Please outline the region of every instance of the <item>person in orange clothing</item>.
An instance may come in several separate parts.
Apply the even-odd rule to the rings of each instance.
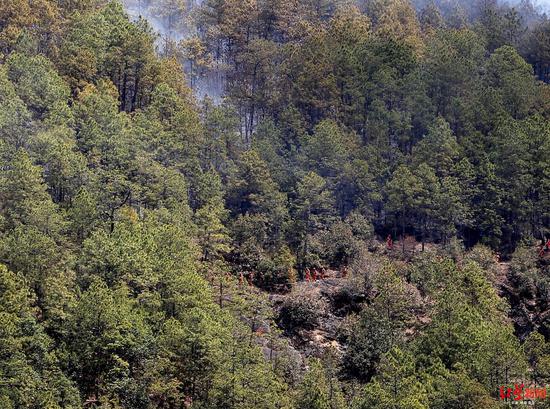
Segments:
[[[310,282],[311,280],[311,276],[309,268],[306,268],[305,273],[305,281]]]
[[[346,277],[348,272],[347,267],[348,266],[343,266],[340,271],[342,279]]]

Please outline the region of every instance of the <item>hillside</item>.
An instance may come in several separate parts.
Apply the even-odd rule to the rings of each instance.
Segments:
[[[511,401],[548,407],[544,386],[550,379],[550,19],[532,3],[505,4],[494,1],[324,0],[127,0],[8,0],[0,2],[0,409],[483,409],[508,407]]]

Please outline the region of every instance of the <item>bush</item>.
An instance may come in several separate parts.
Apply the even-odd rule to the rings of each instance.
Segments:
[[[318,294],[314,294],[308,293],[306,289],[302,288],[298,290],[294,290],[286,298],[279,313],[279,325],[289,333],[293,333],[300,329],[312,329],[319,324],[319,320],[325,313],[327,309],[326,301]]]

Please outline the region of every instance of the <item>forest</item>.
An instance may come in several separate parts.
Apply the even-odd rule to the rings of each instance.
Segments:
[[[550,409],[550,287],[550,18],[538,3],[477,0],[4,0],[0,1],[0,409],[500,409],[521,403]]]

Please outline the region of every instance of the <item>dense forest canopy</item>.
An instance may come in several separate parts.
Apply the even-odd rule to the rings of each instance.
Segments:
[[[529,399],[518,385],[544,385],[550,381],[550,240],[550,186],[550,20],[542,9],[526,0],[513,4],[487,0],[452,1],[366,0],[4,0],[0,2],[0,409],[100,409],[391,409],[507,408],[504,399]],[[538,407],[550,407],[550,399],[539,399]]]

